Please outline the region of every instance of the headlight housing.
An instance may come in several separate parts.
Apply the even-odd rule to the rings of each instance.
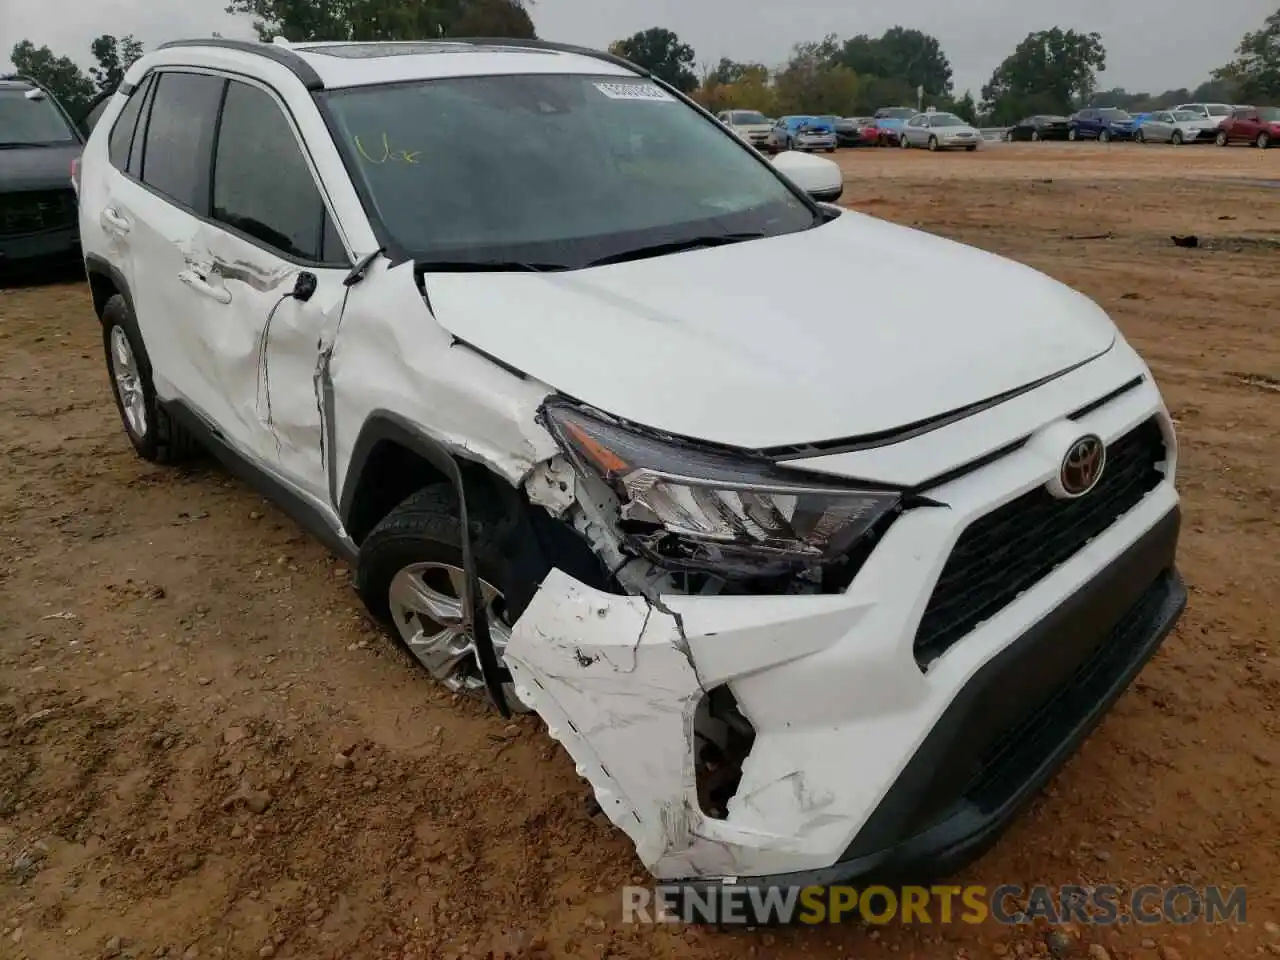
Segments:
[[[607,482],[621,501],[621,525],[629,543],[652,561],[670,569],[691,569],[732,575],[737,570],[754,574],[779,573],[841,561],[858,540],[879,529],[901,510],[902,492],[872,484],[852,483],[784,468],[746,452],[718,449],[627,426],[567,402],[553,401],[542,410],[547,427],[578,470],[592,474]]]

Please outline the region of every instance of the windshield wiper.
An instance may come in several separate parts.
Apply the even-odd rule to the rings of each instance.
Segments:
[[[4,141],[0,143],[0,149],[11,149],[41,147],[51,147],[59,145],[59,143],[51,142],[21,141]],[[70,143],[69,140],[64,143]]]
[[[764,238],[766,234],[759,232],[739,232],[704,236],[655,244],[624,251],[589,261],[585,266],[594,267],[704,248],[720,246]]]
[[[520,261],[485,260],[459,260],[457,261],[416,261],[415,265],[418,270],[424,272],[515,272],[519,271],[539,273],[564,271],[570,269],[568,265],[551,263],[532,263]]]

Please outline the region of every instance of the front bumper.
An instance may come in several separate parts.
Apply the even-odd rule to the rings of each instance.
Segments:
[[[1025,445],[929,489],[944,508],[910,510],[892,525],[843,595],[625,597],[596,591],[554,570],[515,625],[505,656],[522,700],[540,713],[592,786],[603,810],[635,843],[639,857],[657,879],[707,884],[829,883],[857,876],[920,876],[948,872],[977,855],[1076,747],[1154,651],[1180,612],[1185,597],[1174,568],[1179,513],[1172,478],[1177,457],[1167,413],[1149,376],[1111,398],[1104,395],[1146,368],[1122,342],[1105,356],[1035,392],[897,446],[796,462],[825,472],[910,485],[924,481],[912,471],[937,471],[990,458],[997,437],[1027,436]],[[931,596],[962,535],[978,521],[1041,487],[1057,471],[1064,443],[1088,430],[1111,444],[1154,419],[1166,441],[1161,477],[1108,526],[996,612],[987,613],[923,667],[914,644]],[[695,722],[706,691],[726,686],[756,733],[725,817],[703,812],[695,780]],[[1093,396],[1104,399],[1071,413]]]
[[[837,145],[837,137],[834,135],[823,137],[811,137],[801,136],[796,138],[795,142],[797,149],[803,150],[822,149],[834,149]]]
[[[12,269],[31,267],[47,264],[69,263],[78,261],[81,255],[78,226],[72,225],[66,227],[15,236],[0,236],[0,272],[6,272]]]

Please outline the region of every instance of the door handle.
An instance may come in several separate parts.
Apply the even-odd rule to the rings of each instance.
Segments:
[[[123,217],[113,208],[104,208],[100,215],[100,221],[105,228],[123,235],[128,233],[130,229],[130,224],[128,220]]]
[[[197,292],[218,302],[224,304],[230,303],[232,299],[230,291],[224,288],[215,288],[208,283],[206,279],[193,270],[184,270],[179,272],[178,277],[181,281]]]

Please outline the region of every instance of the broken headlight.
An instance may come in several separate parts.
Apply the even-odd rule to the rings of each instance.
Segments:
[[[828,562],[843,556],[857,540],[901,506],[901,492],[864,484],[846,484],[818,475],[789,470],[749,453],[715,449],[626,427],[566,403],[553,403],[544,409],[548,427],[579,470],[589,471],[607,481],[621,501],[621,527],[633,544],[656,562],[675,567],[703,568],[738,562],[752,567],[782,570]]]

